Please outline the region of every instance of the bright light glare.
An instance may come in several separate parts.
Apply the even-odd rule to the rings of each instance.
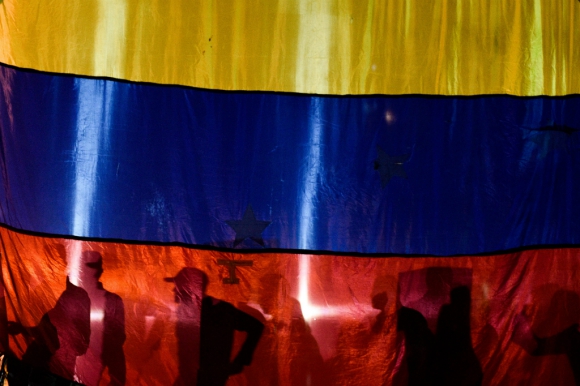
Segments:
[[[377,314],[379,311],[366,304],[344,305],[331,306],[325,305],[316,305],[311,303],[309,295],[310,261],[311,255],[301,255],[299,259],[299,273],[298,277],[299,285],[297,298],[300,304],[304,319],[307,323],[318,318],[329,318],[339,316],[349,316],[355,318],[359,318],[365,315],[373,314]]]
[[[299,285],[298,300],[300,303],[302,311],[304,317],[307,322],[311,320],[317,312],[314,306],[310,304],[309,293],[310,260],[310,255],[301,255],[299,258]]]
[[[393,112],[389,110],[388,109],[385,113],[385,120],[389,125],[395,122],[396,118]]]
[[[104,310],[102,309],[91,309],[90,314],[90,318],[91,322],[103,322],[104,320]]]

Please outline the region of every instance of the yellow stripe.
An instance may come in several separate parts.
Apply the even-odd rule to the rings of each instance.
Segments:
[[[0,61],[15,66],[53,72],[112,77],[130,80],[232,90],[261,90],[331,94],[424,94],[469,95],[479,94],[560,95],[580,93],[580,2],[576,0],[518,0],[500,1],[478,0],[244,0],[84,0],[80,1],[0,0]]]

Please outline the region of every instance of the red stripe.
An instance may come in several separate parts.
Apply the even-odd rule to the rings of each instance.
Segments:
[[[74,243],[80,243],[79,250],[99,251],[103,259],[102,283],[105,289],[118,295],[124,304],[126,342],[123,346],[127,370],[127,384],[168,385],[178,376],[178,338],[176,334],[177,307],[173,292],[174,284],[163,280],[176,275],[183,267],[197,267],[209,276],[208,295],[224,300],[262,320],[265,330],[251,365],[231,378],[229,385],[287,384],[298,382],[305,376],[320,384],[351,384],[353,379],[369,385],[406,379],[408,367],[402,331],[397,332],[398,311],[403,305],[422,313],[433,333],[437,333],[437,319],[441,322],[451,289],[465,285],[471,295],[470,328],[473,351],[482,370],[485,384],[510,384],[511,380],[529,378],[531,384],[574,384],[570,363],[561,355],[529,355],[522,337],[513,339],[514,323],[529,324],[538,337],[555,336],[580,320],[580,282],[573,273],[579,271],[579,251],[575,249],[549,249],[482,257],[430,258],[359,258],[343,256],[310,256],[291,254],[239,254],[174,247],[133,245],[97,242],[84,242],[25,235],[1,228],[2,264],[8,320],[20,322],[23,326],[38,326],[44,314],[53,312],[66,285],[67,265]],[[31,342],[20,335],[10,337],[10,348],[19,356],[24,355]],[[228,266],[219,264],[220,260],[253,262],[234,268],[240,284],[224,284],[231,279]]]

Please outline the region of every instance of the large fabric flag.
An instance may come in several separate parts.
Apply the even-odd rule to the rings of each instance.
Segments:
[[[580,266],[580,113],[580,1],[513,1],[491,4],[480,0],[359,2],[355,0],[251,2],[100,0],[69,3],[5,0],[0,2],[0,229],[2,284],[0,344],[11,359],[13,383],[54,376],[86,385],[185,385],[213,381],[229,385],[580,385],[580,281],[577,276]]]

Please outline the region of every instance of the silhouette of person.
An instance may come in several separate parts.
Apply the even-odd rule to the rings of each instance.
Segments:
[[[372,327],[372,331],[375,335],[381,332],[387,318],[386,307],[388,302],[388,298],[387,293],[383,291],[376,294],[372,296],[371,300],[373,308],[380,311],[375,320]]]
[[[164,280],[175,284],[175,300],[179,305],[177,312],[178,320],[176,328],[178,342],[179,376],[174,385],[192,384],[197,377],[197,386],[224,386],[230,375],[241,373],[244,367],[250,365],[254,351],[260,339],[263,329],[263,324],[253,317],[237,309],[229,303],[212,297],[206,294],[208,279],[205,273],[195,268],[187,267],[180,270],[176,276]],[[247,333],[245,341],[233,360],[231,360],[234,336],[234,331],[242,331]],[[197,362],[200,368],[195,371]]]
[[[76,360],[76,376],[78,381],[88,386],[97,386],[100,382],[104,369],[107,368],[110,378],[110,385],[125,385],[126,367],[123,345],[125,341],[125,317],[123,300],[117,295],[104,289],[102,284],[99,280],[103,272],[101,253],[93,251],[83,251],[81,255],[81,263],[79,275],[80,286],[86,291],[90,299],[91,305],[90,311],[91,327],[90,342],[87,352]]]
[[[201,304],[203,296],[203,290],[205,273],[197,269],[186,267],[179,271],[175,277],[165,278],[165,281],[174,283],[174,300],[178,304],[177,313],[176,333],[178,354],[178,376],[174,383],[175,386],[182,386],[195,384],[199,367],[200,357]]]
[[[564,290],[558,290],[554,294],[551,300],[550,308],[548,314],[552,318],[560,318],[566,320],[570,325],[563,330],[557,333],[543,338],[538,336],[533,332],[532,327],[528,319],[523,312],[519,314],[515,317],[512,341],[519,345],[531,355],[536,356],[563,354],[567,356],[569,362],[574,376],[575,384],[580,386],[580,334],[578,321],[580,317],[580,296],[575,292]]]
[[[258,303],[265,316],[260,317],[265,323],[264,335],[255,355],[258,366],[251,366],[246,373],[249,385],[260,386],[290,385],[294,386],[303,385],[324,385],[328,384],[325,374],[325,365],[318,346],[302,313],[300,303],[289,295],[289,285],[285,278],[278,274],[267,274],[260,279],[260,291],[258,295]]]
[[[389,298],[387,290],[395,290],[394,278],[387,276],[379,276],[374,280],[371,298],[371,304],[374,309],[379,311],[372,326],[372,330],[373,334],[378,334],[382,331],[388,316],[387,309],[387,305],[389,302]]]
[[[16,322],[8,322],[8,334],[13,335],[23,334],[27,342],[27,349],[24,354],[22,359],[24,363],[39,369],[50,372],[50,363],[52,356],[60,346],[57,330],[50,320],[49,314],[45,313],[42,317],[38,325],[33,327],[25,327]]]
[[[328,384],[335,385],[361,385],[369,383],[368,379],[364,380],[362,370],[367,374],[374,374],[372,384],[377,385],[384,385],[391,384],[391,379],[394,372],[395,361],[391,360],[395,343],[396,334],[391,334],[392,322],[396,321],[396,313],[389,310],[390,306],[394,308],[394,304],[389,304],[389,293],[394,294],[397,286],[397,278],[387,275],[377,275],[371,288],[370,299],[372,308],[379,312],[362,318],[345,317],[340,314],[336,319],[340,324],[337,334],[334,355],[324,362],[328,373]]]
[[[405,350],[404,359],[406,363],[408,372],[408,386],[425,386],[434,384],[435,364],[437,354],[435,337],[429,328],[427,321],[423,315],[417,310],[405,307],[401,307],[398,311],[397,330],[403,332],[405,337]]]
[[[454,278],[456,272],[448,267],[431,267],[426,270],[427,291],[422,298],[409,304],[413,308],[402,307],[398,313],[398,330],[403,331],[405,336],[405,355],[408,369],[409,385],[459,385],[472,386],[481,385],[483,378],[482,368],[472,346],[470,317],[471,309],[471,296],[469,286],[465,285],[454,287],[453,283],[466,282],[466,271],[457,271],[459,278]]]
[[[30,343],[22,359],[24,363],[42,371],[50,372],[70,380],[74,379],[75,364],[76,358],[86,352],[89,345],[90,333],[90,300],[86,291],[72,284],[67,276],[66,288],[57,301],[56,305],[44,315],[37,326],[29,328],[23,326],[18,323],[9,322],[9,333],[14,334],[22,333]],[[28,374],[13,374],[11,383],[16,384],[21,381],[28,385]]]
[[[436,373],[435,378],[439,385],[451,386],[455,385],[468,386],[481,385],[483,377],[481,366],[475,354],[472,343],[471,336],[470,320],[471,298],[469,287],[461,286],[450,290],[450,303],[442,306],[438,317],[436,337],[437,357]]]
[[[425,318],[431,331],[435,332],[438,317],[441,306],[448,301],[453,277],[453,272],[452,268],[446,267],[430,267],[426,269],[425,278],[425,283],[428,289],[421,298],[407,305],[408,307],[419,311]]]

